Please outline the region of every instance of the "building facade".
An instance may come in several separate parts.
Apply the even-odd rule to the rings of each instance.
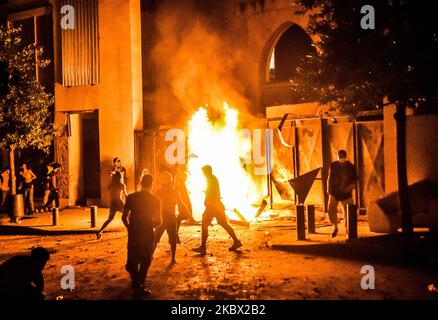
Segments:
[[[304,30],[309,17],[300,13],[300,7],[290,0],[231,0],[223,1],[201,0],[10,0],[0,6],[2,24],[23,25],[23,36],[29,43],[34,42],[44,47],[46,56],[52,61],[51,67],[40,72],[39,77],[55,95],[55,123],[65,127],[63,135],[55,139],[55,159],[62,164],[61,178],[63,205],[89,204],[95,202],[103,206],[109,205],[109,191],[110,173],[113,157],[119,157],[127,171],[128,191],[133,191],[137,180],[134,154],[135,132],[164,125],[182,125],[190,112],[190,105],[196,106],[222,98],[235,104],[237,108],[246,108],[250,114],[264,116],[265,107],[297,103],[289,88],[299,59],[312,49],[312,40]]]

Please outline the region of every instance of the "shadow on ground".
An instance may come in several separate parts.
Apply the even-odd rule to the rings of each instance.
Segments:
[[[373,237],[361,238],[356,240],[336,243],[313,243],[309,240],[307,244],[272,244],[271,249],[278,250],[298,254],[302,254],[351,260],[381,263],[389,265],[412,267],[435,273],[438,273],[438,238],[436,234],[428,233],[416,233],[412,239],[407,239],[401,234],[395,234]]]
[[[74,235],[95,234],[97,231],[89,230],[45,230],[31,227],[21,226],[10,226],[0,225],[0,235],[25,235],[48,236]]]

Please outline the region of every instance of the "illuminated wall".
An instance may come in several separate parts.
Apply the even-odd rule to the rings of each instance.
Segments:
[[[141,56],[140,27],[140,0],[100,0],[98,9],[99,33],[99,83],[95,85],[87,85],[66,87],[59,83],[55,83],[56,122],[65,123],[65,112],[73,113],[88,110],[97,110],[99,123],[101,205],[105,206],[109,205],[109,191],[107,187],[110,181],[110,171],[112,164],[112,159],[117,156],[122,159],[122,164],[127,168],[128,182],[128,191],[134,191],[134,131],[142,128]],[[70,157],[69,167],[75,169],[69,174],[70,188],[77,188],[71,195],[80,195],[81,189],[80,183],[81,177],[79,173],[87,174],[87,165],[81,162],[80,157]],[[79,136],[72,135],[69,139],[69,146],[77,148]],[[57,58],[59,62],[59,47],[61,40],[59,34],[55,34],[57,51]],[[54,21],[59,21],[56,15]],[[83,166],[82,170],[77,166]]]

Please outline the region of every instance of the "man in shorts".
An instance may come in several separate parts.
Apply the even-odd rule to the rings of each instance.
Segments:
[[[206,255],[206,246],[208,235],[208,228],[214,218],[216,218],[217,223],[225,229],[233,240],[233,244],[228,250],[233,251],[243,246],[241,242],[237,237],[232,227],[228,224],[225,212],[225,208],[221,200],[220,188],[218,180],[213,174],[211,165],[207,165],[201,168],[206,179],[207,185],[205,193],[205,210],[202,219],[202,242],[200,246],[191,250],[202,255]]]
[[[178,237],[178,229],[180,222],[180,217],[176,215],[176,206],[178,206],[178,212],[187,212],[188,210],[180,195],[176,189],[171,174],[167,171],[163,170],[160,175],[159,189],[157,191],[157,195],[161,201],[161,216],[162,224],[155,229],[155,248],[160,240],[165,230],[166,231],[169,239],[169,243],[171,247],[171,264],[176,264],[176,248]]]
[[[126,186],[122,182],[122,176],[120,172],[116,172],[112,177],[112,181],[109,186],[110,194],[110,206],[108,219],[105,221],[101,228],[96,235],[98,239],[102,239],[102,234],[104,230],[114,219],[117,212],[124,212],[124,205],[123,198],[126,199],[127,195]]]
[[[340,201],[342,204],[344,219],[347,212],[347,206],[354,203],[352,192],[356,185],[357,176],[355,167],[351,162],[347,160],[347,152],[342,149],[338,151],[338,161],[336,161],[331,164],[328,182],[328,191],[329,195],[328,206],[328,213],[330,220],[334,227],[332,237],[336,237],[338,232],[338,224],[337,209]]]

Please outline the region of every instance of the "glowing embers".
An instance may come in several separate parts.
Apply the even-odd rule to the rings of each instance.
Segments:
[[[193,154],[197,157],[190,157],[188,161],[188,172],[187,184],[195,218],[200,219],[205,207],[204,202],[206,182],[201,170],[203,166],[208,164],[212,166],[214,175],[218,178],[221,190],[222,200],[227,210],[227,214],[230,218],[239,219],[233,211],[237,209],[248,221],[252,220],[258,209],[251,204],[261,200],[262,194],[250,172],[245,169],[244,162],[251,153],[251,139],[240,130],[239,125],[238,112],[225,104],[212,121],[206,108],[202,107],[193,115],[188,125],[188,142],[189,154]]]

